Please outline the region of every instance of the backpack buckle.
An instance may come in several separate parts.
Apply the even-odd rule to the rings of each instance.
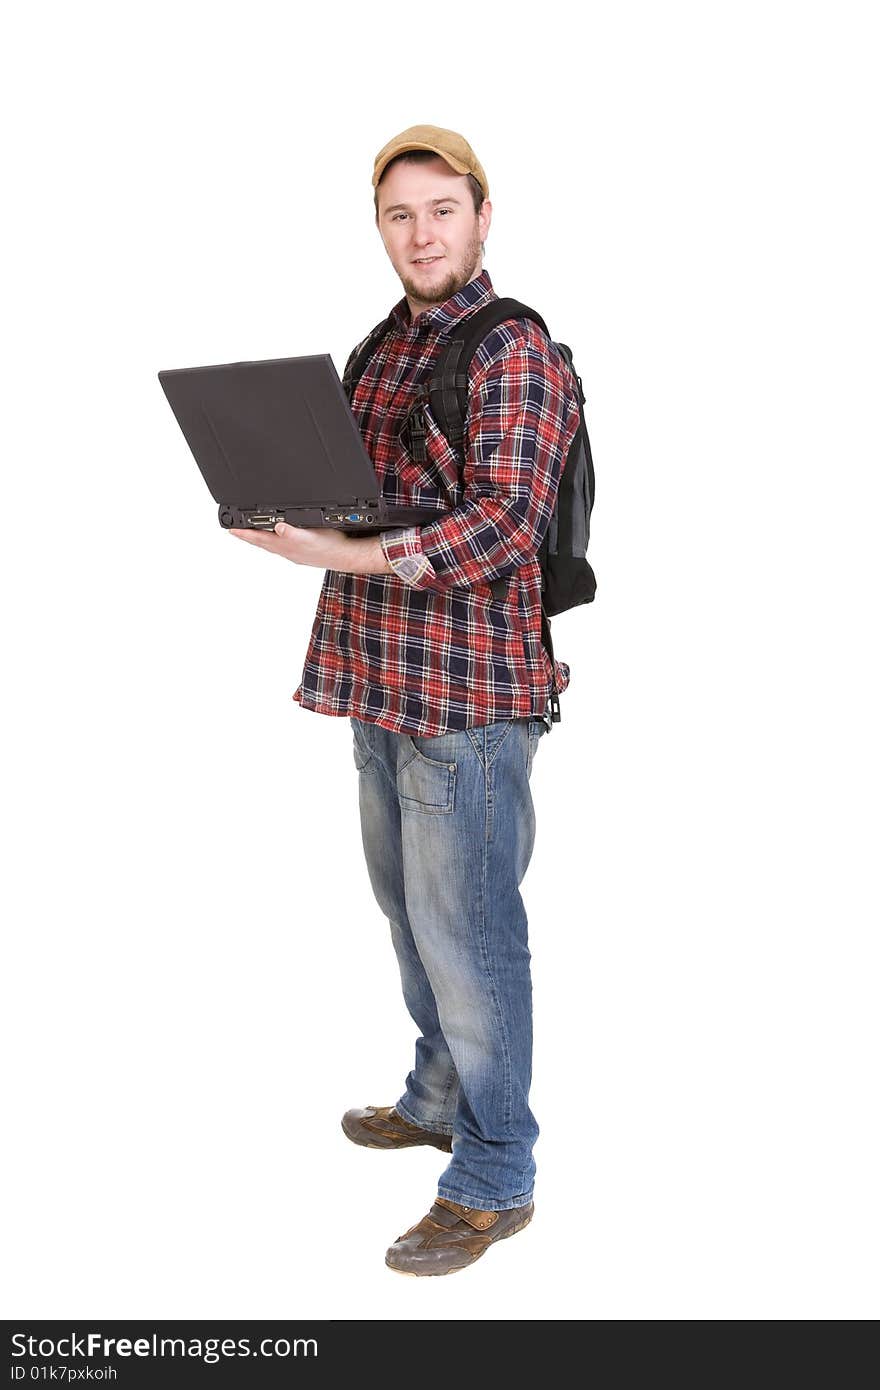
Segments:
[[[424,419],[422,402],[424,397],[420,395],[416,401],[412,404],[398,431],[398,439],[410,452],[415,461],[421,464],[425,463],[427,458],[425,446],[427,431]]]

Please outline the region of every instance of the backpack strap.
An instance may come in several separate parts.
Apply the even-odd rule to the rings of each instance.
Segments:
[[[343,388],[350,404],[357,385],[369,361],[374,354],[382,340],[390,330],[393,322],[391,313],[373,328],[358,351],[352,355],[344,370],[342,381]]]
[[[513,318],[527,318],[535,321],[550,338],[544,319],[534,310],[517,300],[507,297],[491,301],[461,322],[458,330],[438,360],[432,377],[427,386],[428,397],[432,414],[454,450],[463,447],[465,420],[468,408],[468,373],[473,356],[488,334],[501,323]]]
[[[519,300],[500,296],[463,320],[458,330],[439,359],[427,388],[432,415],[454,450],[463,450],[466,417],[468,410],[468,373],[473,356],[489,333],[500,324],[509,320],[526,318],[536,323],[550,340],[550,333],[541,315]],[[553,674],[550,700],[551,722],[560,722],[559,698],[556,686],[555,663],[549,619],[542,600],[542,642],[548,653]],[[506,577],[497,577],[488,584],[495,599],[500,601],[506,596],[508,585]],[[572,368],[570,352],[562,354]]]
[[[437,424],[454,450],[462,452],[464,445],[465,423],[468,410],[468,375],[471,362],[478,349],[489,333],[501,323],[514,318],[527,318],[534,321],[549,335],[545,322],[538,313],[518,300],[508,297],[501,297],[491,301],[461,322],[457,331],[438,360],[432,377],[427,386],[428,401]],[[489,586],[496,600],[502,600],[507,592],[507,578],[497,577],[491,581]]]

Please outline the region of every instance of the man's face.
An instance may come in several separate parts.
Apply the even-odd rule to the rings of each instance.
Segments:
[[[475,212],[467,175],[457,175],[441,157],[415,165],[402,161],[391,166],[378,188],[378,225],[387,253],[402,283],[414,317],[432,305],[443,303],[482,271],[481,243],[486,239],[491,219],[491,205],[486,199],[478,216]]]

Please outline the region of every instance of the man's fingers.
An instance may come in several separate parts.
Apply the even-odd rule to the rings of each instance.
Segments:
[[[255,529],[248,529],[226,528],[229,533],[259,547],[281,554],[282,546],[281,537],[272,532]]]

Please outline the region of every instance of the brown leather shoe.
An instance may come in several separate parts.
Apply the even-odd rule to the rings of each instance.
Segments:
[[[400,1116],[393,1107],[382,1107],[368,1106],[364,1109],[353,1109],[346,1112],[342,1119],[342,1127],[347,1137],[355,1143],[366,1147],[386,1149],[398,1149],[422,1145],[430,1145],[449,1153],[453,1152],[451,1136],[428,1130],[412,1123]]]
[[[534,1204],[502,1211],[483,1211],[438,1196],[425,1217],[401,1236],[387,1251],[385,1261],[389,1267],[399,1272],[418,1276],[447,1274],[474,1264],[490,1245],[523,1229],[532,1219]]]

